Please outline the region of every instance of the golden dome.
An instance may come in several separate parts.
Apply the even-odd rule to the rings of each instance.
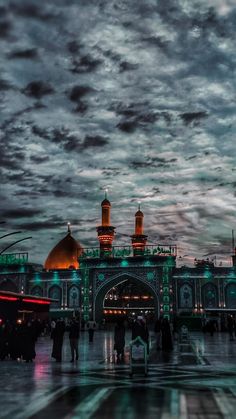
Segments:
[[[70,229],[67,235],[52,249],[47,258],[43,267],[47,270],[60,269],[78,269],[79,267],[78,257],[84,252],[80,244],[71,236]]]

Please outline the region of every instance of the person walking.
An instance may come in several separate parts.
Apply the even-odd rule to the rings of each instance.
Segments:
[[[154,328],[154,331],[156,335],[156,349],[159,350],[161,349],[161,331],[162,321],[162,317],[160,317],[156,320]]]
[[[123,362],[124,361],[124,357],[125,337],[125,328],[123,320],[118,320],[114,331],[114,350],[116,351],[117,355],[117,363]]]
[[[233,337],[234,327],[234,320],[232,315],[228,315],[227,323],[228,329],[230,340],[231,341],[235,340],[234,339]]]
[[[59,320],[57,320],[56,325],[51,335],[53,340],[52,357],[55,358],[57,362],[61,362],[62,358],[62,353],[63,339],[65,331],[65,324],[63,320],[61,319]]]
[[[22,357],[27,363],[32,362],[34,358],[35,360],[36,354],[35,349],[35,345],[37,337],[34,327],[31,322],[31,321],[26,322],[28,323],[23,324],[22,329],[22,346],[21,344]]]
[[[88,331],[89,337],[89,343],[93,343],[94,333],[96,329],[96,322],[92,319],[88,321],[86,326]]]
[[[166,352],[173,350],[172,336],[171,333],[170,324],[167,318],[164,318],[162,322],[161,328],[162,336],[162,349],[165,353]]]
[[[69,327],[69,336],[71,352],[71,361],[69,362],[74,362],[75,359],[77,361],[79,357],[78,346],[80,334],[80,325],[78,320],[77,319],[73,319]]]

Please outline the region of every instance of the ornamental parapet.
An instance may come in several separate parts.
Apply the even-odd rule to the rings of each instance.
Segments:
[[[119,258],[146,256],[152,257],[157,256],[167,257],[169,256],[176,257],[177,253],[177,245],[148,245],[141,249],[140,250],[140,254],[135,253],[134,256],[134,251],[132,246],[113,246],[112,249],[105,252],[103,251],[102,257],[104,258],[108,257]],[[89,258],[101,258],[101,251],[99,247],[94,247],[92,248],[83,248],[83,252],[79,258],[81,260]]]

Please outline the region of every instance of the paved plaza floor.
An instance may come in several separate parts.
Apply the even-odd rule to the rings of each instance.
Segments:
[[[129,419],[142,418],[146,419],[191,418],[207,418],[211,419],[224,418],[236,418],[236,341],[230,342],[227,333],[217,334],[213,337],[199,333],[192,333],[190,343],[180,344],[176,342],[174,352],[168,355],[155,350],[154,344],[151,350],[147,377],[141,374],[129,377],[129,355],[127,346],[124,364],[116,364],[113,351],[113,331],[96,331],[94,342],[89,344],[87,332],[81,332],[79,362],[70,363],[70,352],[68,336],[64,338],[63,363],[57,363],[50,358],[52,342],[48,337],[40,338],[36,345],[37,355],[34,364],[17,361],[6,360],[1,362],[0,396],[1,400],[0,418],[11,419],[63,419],[77,418]],[[127,345],[131,335],[127,334]]]

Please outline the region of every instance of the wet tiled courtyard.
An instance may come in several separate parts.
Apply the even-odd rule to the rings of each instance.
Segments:
[[[96,331],[93,344],[89,344],[87,333],[82,331],[79,345],[80,353],[78,362],[70,363],[70,352],[68,336],[64,338],[63,363],[56,363],[51,358],[51,350],[52,342],[49,337],[43,337],[38,340],[36,348],[37,356],[33,364],[20,361],[5,360],[0,363],[1,372],[0,389],[1,405],[0,418],[21,419],[33,418],[37,419],[62,418],[100,418],[128,419],[143,418],[192,418],[236,418],[236,340],[231,342],[226,332],[212,337],[198,333],[192,333],[190,343],[180,344],[176,341],[173,353],[167,354],[155,350],[154,343],[151,349],[147,377],[141,374],[129,376],[129,360],[128,345],[130,338],[129,332],[126,337],[127,346],[124,364],[116,364],[113,349],[113,331]]]

